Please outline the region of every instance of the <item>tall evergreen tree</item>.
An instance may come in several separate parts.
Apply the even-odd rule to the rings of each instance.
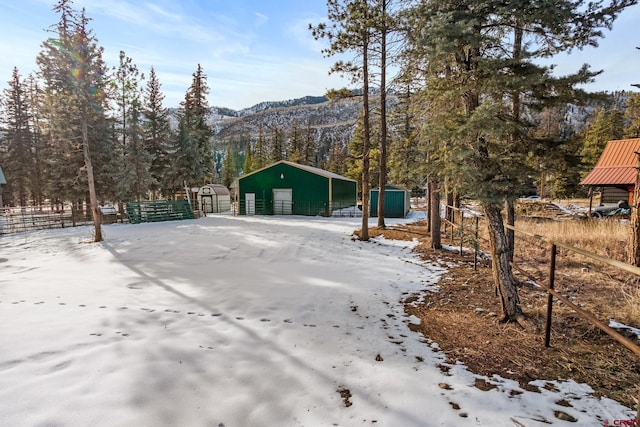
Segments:
[[[207,98],[209,91],[206,81],[206,77],[199,63],[197,69],[193,74],[192,83],[185,95],[185,99],[181,104],[182,110],[179,121],[177,138],[173,166],[174,170],[172,184],[176,190],[184,186],[188,188],[194,185],[201,185],[207,182],[213,182],[215,175],[215,164],[212,144],[211,140],[213,132],[207,121],[209,110]]]
[[[420,189],[424,188],[427,173],[426,166],[427,154],[426,149],[427,145],[420,141],[417,116],[412,109],[412,89],[410,83],[406,79],[401,83],[403,88],[398,90],[398,105],[392,110],[389,118],[392,130],[391,143],[389,149],[389,178],[394,183],[402,185],[409,189]]]
[[[362,208],[362,223],[360,235],[360,240],[369,241],[368,221],[369,217],[369,182],[371,133],[370,120],[370,105],[369,98],[372,37],[372,33],[376,23],[375,17],[378,10],[370,4],[370,0],[327,0],[328,18],[332,25],[322,23],[314,27],[309,26],[315,39],[327,39],[330,44],[323,52],[326,57],[352,52],[356,55],[356,60],[347,62],[340,60],[335,63],[330,72],[336,72],[351,75],[353,83],[362,83],[363,109],[363,137],[361,190]]]
[[[16,203],[20,206],[26,206],[31,197],[32,187],[30,180],[33,172],[34,161],[33,152],[33,134],[30,124],[32,118],[28,101],[27,89],[19,73],[18,69],[14,67],[11,79],[8,83],[8,88],[4,90],[2,106],[4,114],[1,115],[4,129],[2,137],[3,153],[3,168],[8,184],[4,202]]]
[[[287,155],[287,160],[298,163],[300,163],[302,159],[303,144],[299,122],[296,118],[292,124],[289,133]]]
[[[33,161],[32,168],[30,172],[30,179],[32,200],[35,205],[40,206],[44,204],[46,196],[45,189],[45,180],[47,153],[41,131],[42,126],[40,112],[41,89],[34,75],[30,74],[26,81],[27,97],[27,101],[30,108],[30,129],[32,133],[32,155]]]
[[[625,138],[640,138],[640,92],[630,92],[627,99],[625,109],[624,116],[625,120],[624,133]]]
[[[141,116],[141,92],[140,83],[143,78],[133,60],[120,50],[119,59],[119,64],[115,71],[114,88],[117,108],[116,127],[117,142],[115,151],[116,155],[115,173],[116,179],[116,195],[119,201],[134,199],[139,201],[146,197],[146,193],[151,183],[151,176],[148,172],[151,165],[151,156],[147,149],[144,139]]]
[[[60,0],[53,9],[61,17],[55,29],[56,38],[51,38],[43,43],[43,50],[37,58],[44,85],[44,104],[49,124],[47,136],[53,149],[56,164],[50,170],[55,171],[60,183],[57,189],[60,200],[79,200],[88,199],[92,218],[94,223],[94,241],[102,241],[101,217],[98,203],[92,153],[103,153],[108,143],[105,109],[107,100],[106,95],[108,73],[102,58],[102,50],[88,27],[88,20],[83,9],[79,14],[73,10],[71,0]]]
[[[307,122],[300,161],[301,164],[313,166],[315,162],[316,144],[314,138],[314,134],[312,128],[311,121],[310,118]]]
[[[254,170],[260,169],[266,166],[268,162],[269,157],[268,152],[267,142],[266,142],[262,123],[258,127],[258,134],[255,147],[254,154],[254,165],[253,163]]]
[[[228,188],[230,187],[237,175],[236,163],[234,154],[230,146],[227,146],[224,158],[222,162],[222,183]]]
[[[414,44],[422,54],[417,60],[424,60],[427,82],[424,99],[434,119],[424,129],[431,140],[440,142],[445,149],[436,153],[442,171],[460,191],[480,202],[487,220],[491,246],[494,279],[502,306],[504,321],[521,321],[523,316],[519,301],[516,282],[509,263],[510,251],[501,213],[504,202],[518,197],[522,167],[534,141],[528,135],[529,122],[523,120],[525,108],[533,110],[576,98],[576,84],[589,82],[595,74],[586,66],[574,74],[560,78],[554,77],[549,69],[536,64],[535,59],[550,57],[557,53],[594,44],[601,35],[601,28],[610,26],[621,10],[636,2],[632,0],[611,1],[606,4],[587,4],[582,1],[548,0],[499,3],[477,0],[450,3],[433,0],[422,0],[414,10],[413,33]]]
[[[285,151],[284,130],[276,126],[272,130],[272,135],[270,147],[271,147],[270,162],[277,162],[285,159]]]
[[[251,145],[251,141],[249,137],[246,142],[245,151],[245,159],[243,164],[242,173],[244,175],[251,173],[255,170],[255,161]]]
[[[170,125],[168,109],[163,106],[164,96],[161,90],[161,84],[158,79],[153,66],[149,74],[146,87],[144,91],[142,111],[144,116],[144,120],[142,124],[144,135],[144,140],[145,150],[151,155],[151,164],[150,168],[151,176],[151,180],[149,183],[149,188],[152,194],[152,199],[156,199],[162,194],[167,195],[167,186],[169,164],[168,159],[172,133]]]
[[[598,112],[594,120],[588,127],[585,134],[584,145],[581,153],[584,170],[586,172],[590,171],[594,167],[598,160],[608,141],[619,139],[623,136],[624,132],[621,112],[617,110],[608,110],[603,107]]]

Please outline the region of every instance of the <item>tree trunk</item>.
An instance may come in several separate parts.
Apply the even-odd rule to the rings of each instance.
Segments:
[[[437,181],[434,180],[429,182],[429,195],[430,203],[429,219],[431,231],[431,248],[436,249],[442,249],[441,238],[441,233],[440,202],[440,198]]]
[[[362,223],[360,240],[365,241],[369,241],[369,234],[368,225],[370,201],[369,194],[369,179],[370,157],[370,122],[369,99],[369,84],[368,61],[368,53],[369,45],[368,36],[365,35],[365,40],[363,50],[363,126],[363,159],[362,182]]]
[[[103,240],[101,225],[101,218],[95,188],[93,168],[90,154],[87,122],[86,117],[82,119],[82,133],[84,157],[85,166],[87,171],[89,194],[95,232],[94,233],[94,242],[99,242]]]
[[[387,37],[387,27],[386,6],[387,0],[382,0],[381,7],[384,21],[381,33],[380,48],[381,48],[380,57],[381,62],[380,67],[380,118],[381,122],[380,127],[380,154],[379,171],[380,171],[379,180],[378,217],[377,226],[383,229],[386,227],[385,222],[385,187],[387,183],[387,111],[386,106],[387,100],[386,83],[387,53],[386,49]]]
[[[515,243],[515,234],[514,230],[510,229],[505,229],[506,234],[508,251],[508,258],[510,262],[513,262]],[[506,214],[507,224],[513,227],[515,224],[515,207],[513,201],[507,200],[505,203]]]
[[[640,211],[639,213],[640,205],[640,168],[636,168],[636,173],[635,186],[633,196],[633,200],[631,204],[631,214],[629,231],[629,235],[627,255],[628,255],[627,260],[628,263],[636,266],[640,266]],[[639,165],[640,163],[640,153],[636,153],[638,160]]]
[[[425,197],[426,207],[426,211],[428,215],[427,228],[427,233],[431,233],[431,205],[432,207],[431,198],[431,194],[432,190],[431,185],[431,181],[427,176],[426,185],[426,192]]]
[[[517,283],[513,275],[509,258],[509,251],[500,208],[492,204],[483,203],[482,206],[486,217],[491,246],[492,266],[492,271],[496,287],[500,298],[503,315],[502,321],[518,322],[522,324],[524,317],[520,305],[517,288]]]

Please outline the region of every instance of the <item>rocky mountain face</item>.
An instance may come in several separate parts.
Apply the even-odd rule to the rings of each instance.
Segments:
[[[348,99],[328,101],[323,97],[306,97],[298,100],[286,101],[279,103],[262,103],[248,109],[239,111],[234,115],[229,115],[229,111],[215,109],[210,119],[215,132],[215,139],[219,144],[249,138],[254,139],[258,137],[260,126],[265,137],[269,137],[274,130],[278,129],[287,133],[296,126],[303,132],[310,128],[315,140],[330,139],[340,140],[352,131],[361,109],[361,98],[357,97]]]

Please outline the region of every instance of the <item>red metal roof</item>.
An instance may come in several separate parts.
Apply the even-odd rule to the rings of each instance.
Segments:
[[[638,157],[635,152],[640,152],[640,138],[635,139],[617,140],[608,142],[593,170],[581,181],[581,185],[590,185],[594,186],[603,185],[634,185],[636,180],[638,161]]]

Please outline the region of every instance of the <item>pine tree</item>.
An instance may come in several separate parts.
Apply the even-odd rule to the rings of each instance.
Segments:
[[[269,157],[271,162],[277,162],[285,159],[285,150],[284,131],[276,126],[272,131],[272,137],[270,146],[271,148],[271,152]]]
[[[222,164],[222,184],[229,188],[237,176],[235,157],[232,151],[230,146],[227,146],[226,152]]]
[[[116,121],[117,125],[116,129],[117,141],[115,173],[116,179],[116,196],[119,201],[134,199],[139,201],[145,198],[151,182],[151,176],[149,172],[151,165],[151,154],[147,151],[144,139],[141,116],[141,95],[140,82],[143,78],[130,57],[126,56],[125,52],[120,51],[119,58],[119,65],[115,71],[115,79],[113,83],[113,88],[116,93],[117,116]]]
[[[300,163],[306,165],[313,166],[315,162],[316,144],[314,138],[313,130],[312,129],[311,120],[309,119],[307,123],[303,144],[301,156]]]
[[[369,216],[369,192],[370,148],[371,142],[369,89],[370,85],[370,58],[372,43],[372,34],[375,23],[375,17],[377,10],[370,4],[369,0],[327,0],[328,12],[328,19],[333,23],[329,26],[325,22],[310,28],[315,39],[326,39],[331,43],[329,47],[323,50],[323,54],[328,57],[353,51],[357,57],[357,63],[353,62],[337,61],[330,71],[351,75],[353,83],[362,83],[363,111],[363,136],[361,192],[362,196],[362,225],[360,233],[360,240],[365,241],[369,240],[368,220]]]
[[[601,108],[598,112],[594,120],[588,127],[585,134],[584,145],[581,153],[584,170],[586,172],[590,171],[594,167],[598,160],[608,141],[619,139],[623,136],[623,132],[622,115],[620,111],[616,110],[607,111],[605,108]]]
[[[54,174],[48,178],[56,184],[51,193],[60,200],[88,200],[94,224],[94,241],[102,241],[101,217],[99,210],[92,153],[104,154],[108,152],[107,122],[105,112],[107,100],[106,95],[108,73],[102,58],[102,52],[88,27],[89,20],[83,10],[79,14],[72,9],[70,0],[59,0],[53,10],[61,16],[55,30],[57,38],[51,38],[43,43],[43,50],[37,58],[44,84],[43,93],[43,106],[49,125],[47,135],[55,164],[48,170]]]
[[[193,75],[192,83],[185,95],[185,99],[181,104],[182,110],[179,120],[176,147],[172,162],[173,172],[172,187],[176,190],[184,186],[188,188],[194,185],[201,185],[207,182],[213,182],[215,174],[215,166],[213,150],[211,140],[213,133],[211,127],[206,123],[209,112],[207,97],[209,90],[206,81],[206,77],[199,63],[197,69]]]
[[[40,109],[41,89],[34,75],[30,74],[27,78],[26,83],[26,88],[27,102],[30,108],[30,128],[32,135],[32,155],[33,161],[30,176],[31,194],[34,205],[39,206],[44,206],[46,195],[44,191],[45,187],[45,173],[47,166],[47,156],[46,147],[41,133],[42,125],[40,115]]]
[[[265,139],[262,123],[258,127],[258,135],[255,147],[254,154],[254,159],[253,166],[254,170],[260,169],[266,166],[268,161],[268,156],[267,143]]]
[[[302,159],[303,144],[301,134],[299,121],[295,119],[289,131],[287,155],[287,160],[297,163],[300,163]]]
[[[4,202],[15,202],[20,206],[26,206],[31,196],[32,185],[30,181],[33,171],[34,162],[33,153],[33,134],[30,126],[31,116],[30,108],[27,97],[27,89],[24,82],[21,78],[18,69],[14,67],[11,79],[8,83],[8,88],[4,90],[4,96],[2,104],[4,112],[1,116],[4,128],[2,139],[3,150],[5,154],[3,158],[3,171],[7,179],[7,188]]]
[[[169,165],[168,158],[172,133],[170,125],[168,109],[163,106],[164,96],[161,90],[161,85],[152,66],[144,93],[142,110],[144,117],[143,125],[145,150],[151,155],[151,164],[150,168],[151,176],[151,180],[149,183],[149,188],[152,194],[152,199],[156,199],[161,195],[167,196],[168,190],[168,173]]]
[[[509,261],[510,251],[501,213],[504,204],[516,198],[521,188],[521,167],[536,141],[528,136],[529,123],[524,118],[526,112],[575,99],[581,92],[575,85],[588,82],[596,75],[585,66],[574,74],[558,78],[551,74],[550,69],[536,64],[535,59],[550,57],[557,53],[594,44],[601,35],[600,28],[610,26],[621,10],[636,2],[633,0],[585,5],[583,1],[518,1],[503,3],[475,0],[454,3],[431,0],[423,0],[414,8],[411,23],[414,52],[411,57],[425,71],[426,89],[423,93],[423,104],[429,111],[431,121],[424,128],[425,135],[439,148],[433,153],[441,175],[446,176],[459,191],[479,201],[487,220],[492,252],[494,280],[502,305],[504,321],[521,321],[522,316],[516,284]]]
[[[392,130],[391,143],[389,149],[389,177],[392,182],[402,185],[409,189],[423,189],[427,173],[426,166],[427,154],[426,145],[420,139],[417,124],[416,115],[412,110],[412,90],[406,78],[402,84],[403,88],[397,93],[398,101],[396,108],[392,110],[389,118]]]
[[[243,164],[242,173],[244,175],[251,173],[255,170],[255,161],[251,146],[251,140],[247,138],[245,149],[245,159]]]
[[[640,138],[640,92],[632,92],[628,94],[624,116],[625,120],[624,135],[625,138]]]

